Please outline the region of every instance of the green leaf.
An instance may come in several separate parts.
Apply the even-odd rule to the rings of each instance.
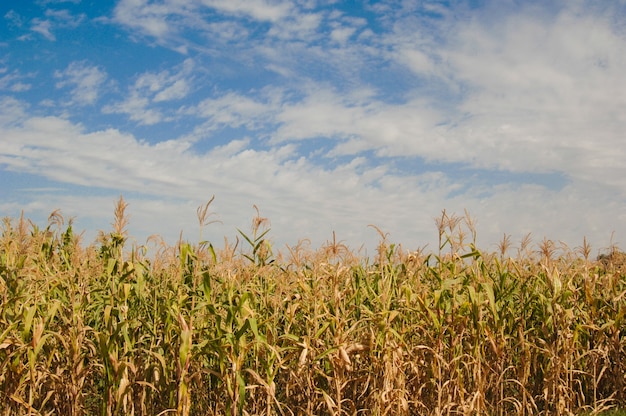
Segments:
[[[33,305],[31,306],[26,308],[26,315],[24,319],[24,327],[22,331],[22,338],[24,341],[28,340],[29,336],[30,335],[34,317],[36,312],[36,307],[37,306]]]
[[[498,316],[496,307],[496,303],[493,288],[493,284],[488,282],[485,282],[481,284],[481,286],[485,292],[488,300],[490,309],[493,315],[494,320],[498,321],[497,320]]]
[[[315,338],[320,338],[325,331],[329,328],[330,324],[330,322],[326,322],[317,332],[316,331]]]

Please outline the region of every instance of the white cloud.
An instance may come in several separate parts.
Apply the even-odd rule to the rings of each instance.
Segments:
[[[56,39],[55,35],[51,31],[52,23],[48,20],[34,19],[31,23],[31,30],[42,35],[47,39],[51,41],[55,41]]]
[[[28,91],[32,85],[19,81],[25,77],[15,71],[8,72],[8,70],[5,66],[5,68],[0,68],[0,90],[7,90],[13,92],[19,92]]]
[[[65,28],[74,28],[78,26],[85,21],[86,17],[84,14],[73,15],[69,10],[62,9],[60,10],[49,9],[45,11],[46,17],[50,18],[59,26]]]
[[[176,67],[173,73],[167,70],[156,73],[148,72],[141,74],[130,89],[128,97],[120,102],[110,104],[103,107],[103,112],[112,113],[127,114],[131,120],[147,125],[152,125],[160,122],[173,120],[173,116],[164,116],[162,111],[154,105],[184,98],[191,92],[191,85],[193,78],[194,63],[191,59],[187,59],[180,65]]]
[[[122,98],[105,106],[103,112],[123,114],[145,126],[188,116],[191,133],[157,144],[140,141],[134,135],[115,129],[92,130],[59,117],[33,117],[23,103],[6,97],[0,108],[0,164],[8,169],[36,174],[71,186],[86,186],[114,194],[143,195],[130,197],[132,221],[144,233],[160,232],[175,239],[182,227],[190,237],[196,233],[195,207],[215,194],[215,208],[224,224],[212,232],[217,239],[247,225],[255,204],[272,220],[275,240],[291,243],[308,236],[316,245],[331,237],[333,229],[354,248],[365,242],[372,248],[379,236],[366,225],[374,224],[391,233],[390,239],[414,248],[435,240],[434,218],[443,207],[461,214],[465,208],[478,218],[481,241],[496,242],[504,231],[519,239],[528,232],[580,245],[583,234],[602,245],[614,228],[623,233],[626,186],[626,148],[622,139],[626,117],[624,35],[601,12],[578,13],[564,1],[546,12],[538,1],[531,8],[518,1],[457,17],[428,2],[376,3],[367,12],[385,11],[368,30],[364,21],[317,8],[317,4],[230,1],[122,0],[116,6],[114,20],[139,34],[153,37],[158,44],[187,51],[194,58],[172,69],[137,73]],[[113,198],[68,195],[61,197],[50,192],[48,201],[29,210],[70,206],[80,216],[93,216],[99,223],[109,224]],[[59,73],[59,86],[74,88],[75,103],[97,103],[98,79],[86,64]],[[274,71],[239,86],[235,63]],[[236,129],[237,140],[211,148],[210,143],[221,143],[220,130]],[[542,179],[526,180],[524,176],[543,173],[562,182],[554,187]],[[419,22],[419,6],[438,18]],[[499,181],[489,177],[501,173],[511,176]],[[7,90],[16,82],[6,80]]]
[[[274,39],[296,41],[301,41],[309,44],[322,37],[317,31],[323,20],[323,15],[320,13],[304,12],[302,13],[295,13],[288,18],[283,19],[277,22],[267,31],[267,38]]]
[[[5,126],[11,126],[15,123],[19,123],[26,117],[27,105],[21,101],[18,100],[12,97],[4,96],[0,96],[0,125]]]
[[[324,137],[336,139],[339,143],[330,154],[353,154],[369,150],[375,150],[386,156],[420,156],[430,158],[437,158],[436,141],[437,131],[436,126],[441,120],[442,116],[428,107],[428,103],[418,99],[404,104],[386,104],[375,100],[369,90],[357,91],[347,96],[328,90],[321,89],[311,92],[304,100],[291,104],[285,104],[276,119],[281,124],[273,138],[276,142]]]
[[[209,53],[215,50],[228,50],[230,54],[239,53],[238,59],[250,60],[261,40],[258,32],[249,30],[251,20],[253,25],[269,23],[269,28],[261,38],[311,42],[320,36],[315,32],[322,19],[322,14],[305,11],[290,1],[252,0],[122,0],[115,6],[113,21],[126,27],[139,34],[151,37],[159,44],[186,54],[191,50]],[[249,43],[245,51],[241,51],[241,43],[234,49],[229,46],[234,42],[243,42],[245,40]],[[192,40],[188,33],[200,34],[207,42]],[[215,20],[215,15],[219,15],[221,19]]]
[[[36,2],[39,4],[43,5],[52,4],[71,3],[76,4],[80,4],[81,0],[37,0]]]
[[[346,43],[355,32],[356,30],[355,28],[347,27],[343,27],[341,28],[337,28],[332,31],[330,36],[333,41],[337,42],[342,45]]]
[[[226,13],[238,15],[243,15],[258,20],[274,22],[284,18],[290,14],[292,7],[291,2],[287,1],[250,0],[202,0],[203,4],[220,11]]]
[[[15,27],[20,27],[24,24],[24,20],[21,15],[16,12],[13,10],[9,10],[4,16],[4,17],[10,24],[11,25]]]
[[[52,31],[52,29],[65,28],[74,28],[80,25],[85,19],[85,15],[82,14],[74,16],[67,10],[55,10],[49,9],[45,11],[46,19],[34,18],[31,22],[31,31],[38,33],[51,41],[56,41],[56,36]],[[15,21],[14,16],[12,21]]]
[[[274,110],[271,104],[242,95],[231,92],[216,98],[209,98],[202,101],[195,108],[187,110],[189,113],[208,120],[213,126],[217,126],[221,125],[231,127],[239,127],[244,126],[252,130],[267,122],[272,123]]]
[[[154,98],[154,102],[160,102],[167,101],[184,98],[189,92],[190,88],[187,81],[183,79],[177,79],[174,83],[157,93]]]
[[[535,6],[512,6],[508,8],[494,2],[492,12],[472,14],[462,20],[444,13],[434,29],[432,23],[418,25],[414,14],[398,15],[389,29],[372,44],[380,53],[414,73],[416,88],[404,90],[400,102],[388,103],[369,98],[353,101],[338,93],[328,94],[321,91],[300,102],[285,106],[285,111],[277,116],[284,123],[275,136],[278,140],[326,136],[342,140],[333,154],[351,154],[371,149],[384,156],[417,156],[431,161],[460,163],[483,169],[500,169],[513,172],[557,172],[570,179],[597,180],[613,187],[613,192],[626,193],[626,168],[621,162],[626,156],[622,138],[623,127],[626,123],[626,81],[621,72],[626,58],[623,53],[626,37],[611,21],[611,7],[594,9],[592,13],[582,13],[569,3],[564,3],[558,13],[543,13]],[[367,62],[366,55],[349,55],[347,51],[341,51],[362,65]]]
[[[139,33],[154,38],[157,43],[166,46],[184,54],[188,54],[190,48],[198,50],[207,50],[207,45],[202,42],[192,42],[183,35],[191,30],[202,33],[206,39],[228,43],[246,36],[246,29],[243,25],[230,21],[222,21],[216,22],[211,19],[206,19],[212,12],[224,13],[237,17],[244,17],[266,21],[275,21],[287,13],[290,9],[287,4],[275,4],[260,0],[249,1],[168,0],[156,1],[142,0],[121,0],[115,7],[113,15],[113,21]]]
[[[346,16],[342,13],[335,11],[328,14],[327,18],[331,27],[330,36],[331,41],[336,43],[345,48],[355,33],[360,29],[366,26],[367,22],[365,19]]]
[[[12,84],[10,88],[9,87],[10,91],[15,92],[22,92],[30,90],[32,86],[33,85],[20,82],[19,82]]]
[[[533,15],[517,14],[506,19],[494,30],[476,23],[460,27],[456,39],[442,55],[449,64],[456,79],[465,85],[469,92],[458,110],[471,116],[452,132],[459,143],[468,142],[468,135],[479,152],[470,152],[476,163],[488,167],[497,167],[517,171],[563,171],[568,175],[587,179],[595,176],[618,187],[622,192],[626,192],[626,181],[618,178],[626,177],[626,167],[620,162],[626,155],[621,136],[626,119],[626,80],[620,71],[626,63],[626,57],[622,52],[626,39],[615,32],[603,17],[572,14],[567,8],[551,21],[538,21]]]
[[[164,38],[172,32],[172,29],[166,18],[171,13],[175,14],[186,11],[185,3],[180,4],[180,9],[166,2],[159,4],[152,4],[147,0],[121,0],[117,4],[114,10],[114,20],[119,23],[131,28],[137,29],[146,34],[160,39]]]
[[[194,70],[194,61],[191,59],[187,59],[177,66],[171,71],[165,70],[157,73],[153,72],[146,72],[140,75],[137,79],[134,86],[134,90],[145,90],[151,93],[160,93],[172,87],[176,84],[179,85],[173,88],[176,89],[181,88],[180,85],[186,85],[191,78]],[[180,98],[185,97],[177,94],[176,93],[175,98]],[[190,92],[186,86],[184,90],[185,93]]]
[[[409,67],[419,75],[432,76],[436,73],[436,65],[432,58],[426,53],[418,49],[410,48],[402,49],[398,52],[398,59],[405,62]]]
[[[249,28],[239,22],[231,21],[218,21],[216,22],[211,22],[206,25],[206,30],[205,37],[213,43],[225,44],[225,45],[238,43],[247,41],[250,34]]]
[[[110,114],[114,113],[119,114],[127,114],[130,120],[136,121],[140,124],[145,125],[153,125],[170,119],[172,118],[166,118],[159,110],[147,108],[150,104],[148,99],[140,96],[136,93],[133,93],[128,97],[124,101],[104,106],[102,110],[105,114]]]
[[[71,93],[72,96],[70,104],[91,105],[95,103],[98,98],[100,89],[107,78],[106,70],[90,65],[86,62],[73,62],[63,71],[56,71],[55,76],[59,80],[56,85],[57,88],[63,88],[69,86],[73,86]]]
[[[26,115],[21,104],[11,99],[4,99],[0,132],[4,144],[0,152],[0,161],[7,169],[35,174],[66,184],[90,187],[110,194],[110,198],[51,193],[37,196],[39,206],[27,208],[38,212],[60,208],[97,228],[108,229],[114,200],[120,192],[130,195],[131,232],[142,242],[151,233],[164,234],[172,243],[183,229],[187,239],[199,235],[194,209],[213,194],[217,196],[213,209],[224,224],[208,227],[205,237],[219,243],[224,235],[234,236],[237,227],[245,230],[253,213],[252,204],[257,204],[272,223],[272,236],[280,246],[308,237],[316,247],[330,238],[333,230],[354,249],[363,244],[372,249],[379,237],[367,224],[374,224],[390,234],[390,240],[414,249],[437,240],[433,219],[443,207],[461,214],[465,207],[479,218],[479,237],[488,242],[498,241],[504,230],[516,238],[534,230],[536,239],[555,236],[571,244],[580,244],[583,233],[595,244],[605,244],[624,206],[596,182],[575,182],[556,192],[541,186],[516,186],[504,184],[495,189],[466,181],[458,182],[441,171],[410,175],[399,175],[365,157],[350,157],[342,162],[336,160],[332,168],[325,168],[298,154],[296,146],[280,144],[265,151],[251,149],[249,140],[235,141],[200,155],[190,152],[190,142],[179,139],[152,145],[113,129],[88,132],[81,126],[56,117],[39,118]]]

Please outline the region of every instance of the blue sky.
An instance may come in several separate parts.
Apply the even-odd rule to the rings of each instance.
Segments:
[[[537,243],[545,237],[576,247],[587,237],[596,250],[625,241],[626,222],[626,1],[566,0],[335,1],[329,0],[122,0],[107,2],[91,0],[27,0],[0,4],[0,213],[5,216],[24,214],[42,225],[53,210],[60,209],[91,242],[99,229],[110,230],[114,202],[121,193],[129,203],[130,233],[140,244],[156,232],[172,243],[180,234],[192,241],[200,236],[195,209],[214,195],[213,219],[221,221],[206,228],[202,236],[218,243],[250,228],[255,204],[271,223],[273,241],[281,248],[307,238],[315,248],[336,236],[354,249],[375,247],[379,237],[372,223],[409,250],[436,242],[434,219],[444,210],[462,215],[466,209],[476,221],[479,246],[492,250],[506,232],[516,244],[529,232]]]

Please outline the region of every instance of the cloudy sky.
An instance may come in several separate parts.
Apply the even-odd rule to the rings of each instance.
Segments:
[[[221,221],[204,229],[203,236],[220,246],[224,236],[233,239],[238,228],[249,232],[255,204],[271,222],[271,238],[280,248],[308,237],[315,249],[335,235],[354,249],[374,246],[379,237],[372,223],[409,250],[436,242],[435,218],[444,210],[462,215],[465,209],[476,219],[480,248],[493,249],[506,232],[515,244],[529,232],[537,243],[545,237],[578,247],[586,236],[596,251],[614,242],[626,247],[626,4],[625,0],[400,0],[376,1],[290,0],[26,0],[0,3],[0,214],[15,217],[21,212],[41,224],[58,207],[91,242],[99,229],[110,230],[114,203],[121,193],[129,203],[130,232],[139,243],[155,232],[173,243],[181,233],[189,241],[200,238],[195,208],[215,195],[212,219]]]

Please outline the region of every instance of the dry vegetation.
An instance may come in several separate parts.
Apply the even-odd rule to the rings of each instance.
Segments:
[[[96,245],[86,247],[56,212],[43,230],[22,218],[4,221],[0,239],[0,411],[1,415],[385,415],[533,415],[594,414],[626,403],[624,322],[626,285],[623,254],[613,248],[598,260],[591,258],[588,244],[572,250],[547,240],[535,245],[527,238],[514,248],[506,236],[495,253],[478,252],[471,220],[445,214],[437,220],[441,246],[434,253],[407,252],[382,238],[376,258],[360,258],[335,239],[316,251],[294,246],[281,254],[272,251],[263,217],[256,217],[250,235],[242,233],[238,244],[226,244],[220,251],[208,243],[168,246],[152,241],[147,246],[127,246],[125,202],[119,199],[112,233],[102,233]],[[201,226],[207,225],[209,203],[198,211]]]

